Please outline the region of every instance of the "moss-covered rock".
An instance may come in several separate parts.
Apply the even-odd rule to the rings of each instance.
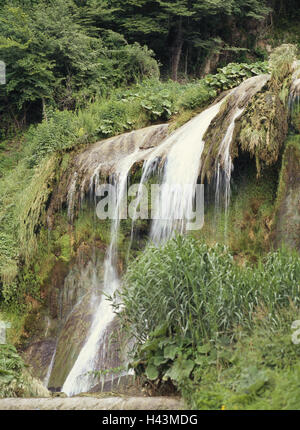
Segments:
[[[239,119],[250,102],[255,95],[262,90],[270,78],[270,75],[261,75],[255,77],[249,78],[233,91],[227,95],[226,99],[223,103],[218,114],[211,123],[204,137],[205,145],[202,158],[203,162],[201,177],[203,182],[206,177],[210,183],[216,169],[217,163],[223,163],[223,153],[226,152],[223,146],[229,146],[229,151],[231,155],[232,159],[237,155],[236,144],[237,141],[236,136],[239,129]]]
[[[300,135],[296,135],[288,139],[283,158],[276,204],[276,230],[275,243],[278,245],[283,243],[300,251]]]
[[[262,167],[275,164],[279,157],[282,146],[286,138],[288,130],[288,109],[280,99],[280,95],[270,88],[268,91],[256,95],[253,101],[248,107],[241,121],[240,132],[237,140],[243,151],[250,153],[256,160],[257,173],[260,174]]]

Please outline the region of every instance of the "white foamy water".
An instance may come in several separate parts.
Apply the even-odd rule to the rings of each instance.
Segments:
[[[204,142],[203,137],[213,119],[216,117],[224,100],[208,108],[172,135],[164,143],[164,145],[172,145],[169,150],[165,164],[162,185],[155,206],[155,214],[152,224],[150,236],[154,243],[159,243],[171,237],[175,231],[182,233],[185,231],[187,220],[188,222],[193,209],[193,202],[197,181],[201,167],[201,158],[204,147]]]
[[[233,116],[232,120],[220,145],[219,150],[217,157],[216,172],[216,185],[215,204],[215,208],[219,209],[221,205],[221,198],[223,197],[224,201],[225,211],[225,215],[227,215],[230,202],[231,190],[231,177],[233,169],[233,165],[232,160],[230,153],[230,149],[233,137],[235,127],[235,123],[237,119],[241,116],[245,109],[246,108],[236,108],[236,111]]]

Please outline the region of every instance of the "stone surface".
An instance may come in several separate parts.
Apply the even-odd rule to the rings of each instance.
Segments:
[[[0,410],[180,410],[184,409],[184,404],[182,400],[176,397],[112,397],[106,398],[84,397],[62,398],[55,398],[26,399],[14,398],[0,399]]]
[[[25,361],[32,369],[32,374],[44,381],[48,381],[50,387],[58,391],[63,384],[77,357],[84,342],[91,323],[93,313],[100,298],[103,281],[103,258],[101,254],[96,260],[95,265],[92,258],[83,262],[79,256],[60,285],[53,282],[52,289],[47,295],[52,299],[47,301],[47,307],[48,313],[45,317],[47,321],[45,330],[40,331],[39,335],[28,341],[22,355]],[[51,375],[48,374],[50,363],[52,367]],[[55,355],[52,363],[54,351]]]

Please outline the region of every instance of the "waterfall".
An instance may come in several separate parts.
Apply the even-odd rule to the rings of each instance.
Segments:
[[[99,350],[105,343],[105,336],[107,329],[112,322],[115,316],[111,303],[106,299],[105,295],[111,295],[116,291],[119,286],[119,279],[117,271],[117,244],[120,221],[121,204],[127,190],[127,182],[128,174],[137,157],[137,153],[134,152],[119,162],[115,175],[116,197],[117,197],[111,229],[111,238],[105,261],[104,283],[103,292],[97,309],[86,341],[76,361],[61,390],[68,395],[72,395],[89,390],[93,384],[94,376],[88,372],[95,371],[99,360],[97,355]]]
[[[109,301],[104,296],[113,294],[118,288],[120,283],[117,272],[117,240],[120,221],[120,206],[126,192],[127,178],[133,164],[141,159],[141,155],[149,157],[144,166],[141,183],[145,182],[158,166],[157,159],[167,154],[165,161],[162,193],[159,197],[164,204],[156,209],[162,212],[162,219],[158,219],[153,222],[151,233],[152,239],[158,242],[171,236],[175,229],[183,232],[186,219],[185,215],[190,213],[193,203],[193,199],[199,173],[202,152],[204,147],[203,137],[213,118],[217,115],[224,100],[218,103],[211,106],[168,137],[156,148],[147,148],[141,152],[140,147],[116,163],[114,175],[117,192],[117,201],[111,227],[111,238],[105,261],[105,269],[103,293],[92,323],[87,339],[75,363],[62,387],[62,391],[69,395],[72,395],[89,390],[93,384],[93,376],[90,372],[94,371],[99,361],[97,354],[105,344],[105,334],[114,317],[113,309]],[[93,170],[90,181],[90,189],[96,189],[99,182],[99,173],[102,168],[98,166]],[[73,178],[69,192],[71,207],[74,200],[74,193],[77,176],[77,172]],[[180,185],[175,190],[172,186],[172,193],[168,193],[167,186]],[[186,191],[183,195],[183,190],[180,186],[184,186]]]
[[[77,157],[76,170],[70,180],[68,198],[68,214],[72,220],[78,178],[81,178],[80,191],[80,199],[86,193],[85,184],[89,184],[89,189],[94,200],[101,174],[110,176],[112,185],[116,186],[116,202],[111,227],[110,244],[107,250],[104,266],[104,283],[101,297],[85,342],[75,362],[62,387],[62,391],[69,395],[72,395],[90,390],[95,383],[93,376],[90,372],[101,369],[104,360],[107,336],[115,315],[112,306],[105,296],[111,296],[120,286],[117,267],[118,237],[121,216],[120,211],[122,202],[126,195],[128,176],[132,167],[136,163],[144,161],[143,169],[131,228],[131,243],[133,235],[138,206],[141,201],[142,187],[154,173],[158,174],[161,185],[156,199],[153,203],[153,208],[150,238],[154,243],[160,243],[172,237],[175,231],[183,233],[188,229],[187,224],[193,211],[196,186],[202,168],[205,143],[205,135],[208,129],[215,127],[215,121],[221,120],[221,136],[212,143],[217,146],[217,155],[213,161],[213,168],[216,178],[216,189],[215,202],[218,207],[222,198],[225,203],[225,210],[227,214],[230,198],[230,185],[233,166],[230,152],[236,121],[243,113],[251,97],[261,90],[268,80],[270,75],[261,75],[247,80],[220,101],[212,105],[167,137],[167,125],[157,126],[130,133],[96,144]]]
[[[162,186],[156,200],[155,209],[155,213],[151,228],[150,237],[154,243],[159,243],[170,238],[176,230],[180,233],[185,232],[186,223],[193,210],[193,199],[195,195],[195,190],[201,166],[201,158],[204,147],[204,142],[203,138],[211,122],[219,112],[224,100],[210,107],[197,116],[184,127],[173,134],[170,138],[166,140],[165,145],[172,143],[165,162]]]
[[[215,210],[220,212],[221,202],[222,198],[224,202],[225,216],[225,236],[227,231],[227,225],[228,211],[230,202],[231,190],[231,177],[233,169],[233,165],[232,160],[230,153],[230,149],[233,137],[235,125],[236,120],[241,116],[245,109],[237,107],[234,113],[231,121],[229,126],[226,131],[225,135],[220,145],[218,154],[216,159],[215,178],[216,187],[215,196]]]

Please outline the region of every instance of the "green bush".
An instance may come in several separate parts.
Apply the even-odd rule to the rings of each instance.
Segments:
[[[31,126],[26,135],[25,140],[26,148],[29,153],[29,165],[32,167],[49,154],[56,151],[64,151],[72,148],[78,144],[80,136],[80,131],[77,124],[75,115],[68,111],[56,111],[50,114],[49,113],[49,118],[36,126]]]
[[[122,326],[129,336],[136,340],[134,348],[132,365],[138,374],[145,374],[149,379],[158,381],[170,379],[178,385],[190,377],[194,369],[211,364],[216,361],[216,349],[218,344],[230,345],[235,336],[237,327],[241,327],[245,333],[251,333],[254,324],[258,324],[260,314],[271,332],[280,328],[283,323],[281,311],[290,306],[299,310],[300,296],[300,260],[298,255],[282,250],[270,254],[255,267],[249,266],[241,267],[237,265],[226,246],[217,245],[212,248],[191,238],[178,236],[161,247],[149,246],[137,260],[130,265],[124,279],[124,285],[116,306],[119,310],[120,302],[123,309],[119,314]]]
[[[204,78],[204,82],[210,87],[218,91],[221,90],[227,90],[233,88],[238,85],[244,80],[253,76],[259,75],[260,74],[269,73],[270,70],[267,62],[259,62],[250,64],[246,63],[231,63],[224,67],[218,69],[218,73],[214,75],[208,75]]]
[[[20,356],[17,353],[16,349],[11,345],[5,344],[0,346],[0,397],[11,397],[20,396],[23,390],[22,386],[24,382],[22,377],[22,373],[25,367],[24,363]]]

